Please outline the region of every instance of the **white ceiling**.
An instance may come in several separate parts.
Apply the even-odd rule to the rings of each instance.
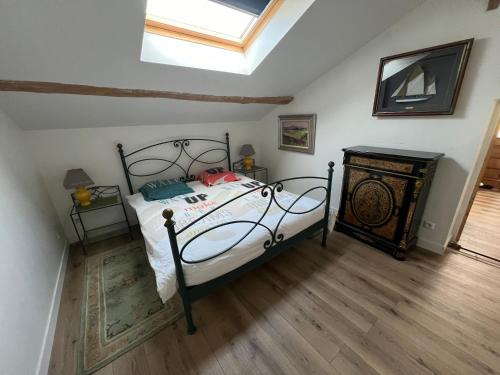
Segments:
[[[293,95],[352,53],[418,5],[423,0],[317,0],[254,72],[251,76],[139,62],[146,0],[0,0],[0,79],[51,81],[116,87],[154,89],[222,95],[259,96]],[[19,93],[0,93],[0,107],[22,127],[28,129],[71,128],[109,126],[169,124],[258,120],[273,109],[272,105],[247,105],[148,99],[115,98]]]

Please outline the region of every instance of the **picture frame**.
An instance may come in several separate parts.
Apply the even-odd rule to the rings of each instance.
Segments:
[[[441,115],[453,115],[469,58],[474,39],[469,39],[385,57],[380,60],[376,89],[373,107],[372,116],[418,116]]]
[[[279,149],[282,150],[299,152],[303,153],[314,154],[315,150],[316,114],[307,114],[305,115],[285,115],[279,116]]]

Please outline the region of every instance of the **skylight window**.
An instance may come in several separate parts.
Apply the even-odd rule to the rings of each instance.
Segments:
[[[219,3],[207,0],[148,0],[147,15],[148,19],[154,20],[194,31],[232,40],[241,43],[246,35],[258,19],[256,16]]]
[[[316,0],[147,0],[145,23],[141,51],[142,62],[216,71],[247,75],[252,74],[256,69],[312,4]]]
[[[257,33],[261,31],[272,15],[280,6],[283,0],[147,0],[145,31],[152,33],[232,50],[239,52],[243,52],[255,38]]]

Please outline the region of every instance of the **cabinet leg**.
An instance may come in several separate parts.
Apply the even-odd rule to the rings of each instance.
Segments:
[[[392,254],[395,259],[399,261],[403,261],[406,260],[406,252],[399,250],[394,250]]]

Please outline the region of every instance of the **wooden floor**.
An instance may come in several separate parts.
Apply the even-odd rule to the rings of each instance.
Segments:
[[[330,236],[327,250],[320,247],[318,240],[309,240],[211,296],[194,304],[194,317],[199,331],[193,336],[186,335],[184,320],[168,328],[99,371],[99,375],[156,374],[474,374],[500,374],[500,269],[455,253],[449,253],[443,257],[424,252],[414,251],[406,262],[399,262],[384,254],[336,232]],[[83,257],[79,249],[73,250],[69,262],[49,374],[74,374],[79,341],[79,312],[82,293]],[[98,245],[92,251],[98,251],[118,245],[126,240],[118,238]]]
[[[495,258],[500,259],[500,192],[498,191],[480,189],[475,198],[461,236],[459,242],[461,246],[484,254]]]

